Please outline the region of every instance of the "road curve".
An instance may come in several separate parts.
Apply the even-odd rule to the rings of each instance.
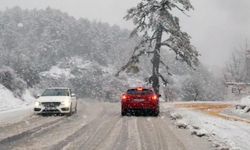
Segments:
[[[168,111],[162,108],[161,113],[159,117],[141,116],[130,116],[120,117],[120,107],[119,103],[89,103],[81,102],[78,107],[78,113],[70,117],[64,116],[41,116],[33,115],[29,118],[17,123],[2,127],[0,127],[0,150],[25,150],[29,149],[54,150],[104,150],[194,150],[198,149],[209,150],[213,149],[210,143],[206,142],[206,139],[201,139],[190,135],[188,131],[175,128],[168,117]]]

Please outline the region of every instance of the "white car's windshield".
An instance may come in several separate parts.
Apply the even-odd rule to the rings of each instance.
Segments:
[[[46,89],[42,95],[43,96],[69,96],[69,90],[67,89]]]

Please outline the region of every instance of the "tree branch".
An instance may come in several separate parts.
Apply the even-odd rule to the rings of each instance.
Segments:
[[[128,63],[121,67],[121,68],[115,75],[117,78],[121,72],[125,70],[130,66],[133,64],[138,63],[139,57],[145,53],[145,50],[146,49],[142,50],[136,55],[133,54],[130,58],[128,62],[126,62]]]
[[[163,82],[163,83],[165,87],[168,83],[167,79],[166,79],[159,73],[158,75],[161,79]]]
[[[161,60],[160,59],[160,63],[165,67],[168,74],[168,75],[172,76],[173,75],[169,72],[169,68],[168,65],[167,65]]]

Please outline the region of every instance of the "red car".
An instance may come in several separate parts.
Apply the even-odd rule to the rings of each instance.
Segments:
[[[152,113],[154,116],[158,116],[159,112],[159,99],[160,95],[157,95],[154,91],[154,90],[150,88],[146,88],[138,87],[139,88],[128,89],[126,93],[122,95],[121,100],[121,115],[123,116],[127,115],[127,113],[146,112]]]

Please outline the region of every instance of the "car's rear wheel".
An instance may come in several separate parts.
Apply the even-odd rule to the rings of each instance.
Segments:
[[[121,116],[126,116],[127,115],[127,111],[123,110],[121,112]]]
[[[153,115],[157,117],[159,115],[159,111],[156,112],[155,111]]]
[[[154,110],[153,111],[153,116],[158,116],[159,114],[159,107],[158,107]]]

